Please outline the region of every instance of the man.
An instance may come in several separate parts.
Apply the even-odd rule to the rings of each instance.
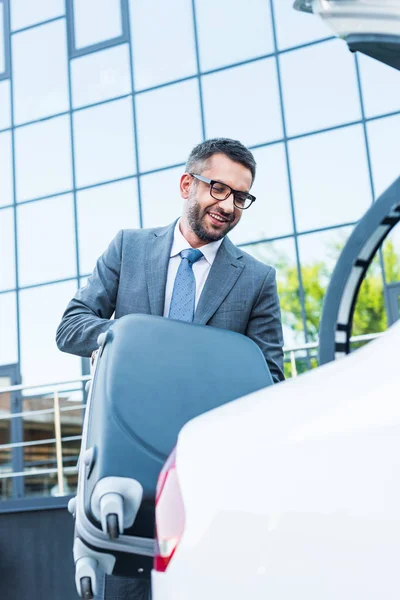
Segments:
[[[262,350],[274,381],[283,380],[283,341],[280,312],[274,269],[258,261],[233,245],[226,236],[239,222],[243,213],[256,199],[249,192],[255,177],[256,164],[252,153],[239,142],[231,139],[219,138],[205,141],[192,150],[180,181],[180,191],[184,204],[182,216],[177,222],[162,228],[120,231],[100,258],[86,286],[78,291],[67,307],[57,331],[56,340],[60,350],[82,356],[89,356],[96,350],[98,335],[112,326],[111,317],[115,311],[115,318],[132,313],[153,314],[236,331],[253,339]]]
[[[233,245],[226,236],[236,225],[255,199],[249,192],[254,180],[256,165],[253,155],[240,142],[228,139],[213,139],[201,143],[192,150],[180,181],[180,191],[184,204],[182,216],[177,222],[162,228],[120,231],[100,258],[86,286],[78,291],[67,307],[57,331],[56,341],[60,350],[83,356],[90,356],[97,348],[97,336],[112,326],[111,317],[115,311],[115,318],[132,313],[153,314],[236,331],[253,339],[261,348],[275,383],[283,379],[283,338],[274,269],[259,262]],[[111,577],[106,580],[105,598],[145,600],[150,592],[148,583]]]

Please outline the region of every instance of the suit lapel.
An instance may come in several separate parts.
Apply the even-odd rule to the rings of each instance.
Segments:
[[[239,259],[242,255],[239,249],[235,247],[229,239],[225,238],[219,249],[210,271],[198,303],[194,318],[194,322],[200,324],[206,324],[219,307],[235,284],[242,271],[244,265]]]
[[[146,256],[146,269],[145,267],[149,299],[151,314],[162,316],[164,310],[165,292],[168,267],[175,225],[175,221],[173,224],[152,232],[148,240]]]

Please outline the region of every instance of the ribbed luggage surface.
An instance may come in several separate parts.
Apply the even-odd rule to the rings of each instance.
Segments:
[[[175,444],[180,430],[185,423],[200,414],[273,383],[263,355],[257,345],[248,338],[234,332],[147,315],[130,315],[117,320],[105,335],[95,371],[81,449],[90,449],[93,454],[90,466],[82,479],[84,490],[78,490],[78,497],[83,492],[86,517],[101,531],[101,526],[92,509],[92,495],[97,484],[106,477],[134,479],[143,487],[143,500],[132,527],[124,531],[123,540],[129,536],[151,539],[154,534],[154,508],[157,477],[165,461]],[[120,552],[112,551],[117,560],[112,573],[149,576],[152,560],[139,555],[125,554],[123,545]],[[92,550],[106,551],[100,538],[98,547]]]

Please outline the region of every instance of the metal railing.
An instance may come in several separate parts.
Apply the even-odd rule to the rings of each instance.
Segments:
[[[39,476],[57,474],[58,496],[65,495],[64,475],[77,473],[77,466],[65,466],[63,456],[63,443],[81,440],[82,434],[62,437],[61,424],[61,416],[64,411],[85,411],[85,403],[79,403],[66,406],[60,406],[60,392],[83,391],[82,385],[92,377],[88,375],[71,380],[33,385],[16,385],[5,387],[0,387],[0,395],[19,392],[34,391],[35,389],[46,390],[40,398],[45,398],[53,397],[53,407],[35,410],[29,410],[13,413],[0,414],[0,421],[43,415],[53,414],[54,437],[37,440],[0,444],[0,450],[11,450],[15,448],[23,448],[51,444],[56,444],[56,468],[40,468],[9,472],[0,472],[0,480],[32,476]],[[309,352],[318,349],[318,342],[313,342],[284,348],[285,362],[291,364],[291,377],[298,376],[297,360],[305,361]],[[350,343],[365,343],[378,337],[382,334],[369,334],[351,337]],[[22,399],[32,399],[32,396],[28,395]],[[72,388],[66,391],[66,386],[72,386]],[[299,352],[303,355],[298,357]]]
[[[298,374],[296,362],[296,352],[306,352],[310,350],[316,350],[320,347],[318,342],[312,342],[296,346],[288,347],[284,347],[285,362],[290,362],[291,366],[291,377],[296,377]],[[382,335],[382,333],[375,333],[371,334],[366,334],[350,337],[350,344],[361,343],[371,341]]]
[[[12,471],[0,472],[0,480],[57,474],[57,495],[61,496],[65,495],[64,475],[77,473],[77,466],[65,466],[63,458],[63,444],[81,440],[82,435],[73,435],[62,437],[61,424],[61,417],[64,412],[85,411],[85,403],[71,403],[66,406],[60,406],[60,393],[82,392],[82,385],[92,377],[89,375],[70,380],[59,382],[48,382],[32,385],[14,385],[0,388],[0,395],[5,394],[11,394],[27,392],[41,391],[39,396],[24,395],[22,400],[40,401],[52,399],[53,406],[49,408],[11,412],[0,414],[0,421],[11,421],[15,419],[23,419],[47,415],[53,415],[54,437],[48,437],[38,440],[15,442],[0,444],[0,451],[9,450],[16,448],[28,448],[54,444],[56,448],[56,468],[27,468],[21,471]],[[67,391],[66,386],[71,386]]]

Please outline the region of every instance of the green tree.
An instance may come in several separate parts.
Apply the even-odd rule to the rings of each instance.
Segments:
[[[282,314],[282,321],[285,326],[290,328],[301,341],[303,329],[303,322],[297,268],[284,253],[276,251],[272,243],[267,246],[261,246],[253,248],[253,254],[261,260],[273,265],[277,270],[277,278]],[[344,241],[340,239],[329,245],[327,254],[330,261],[317,260],[311,263],[302,264],[301,271],[304,292],[306,325],[309,341],[318,341],[318,333],[324,298],[334,266],[344,245]],[[352,335],[359,335],[384,331],[387,327],[387,319],[383,291],[383,281],[379,258],[377,254],[370,266],[358,294],[354,313]],[[384,244],[382,251],[387,282],[400,281],[400,256],[395,252],[394,243],[390,240]]]

